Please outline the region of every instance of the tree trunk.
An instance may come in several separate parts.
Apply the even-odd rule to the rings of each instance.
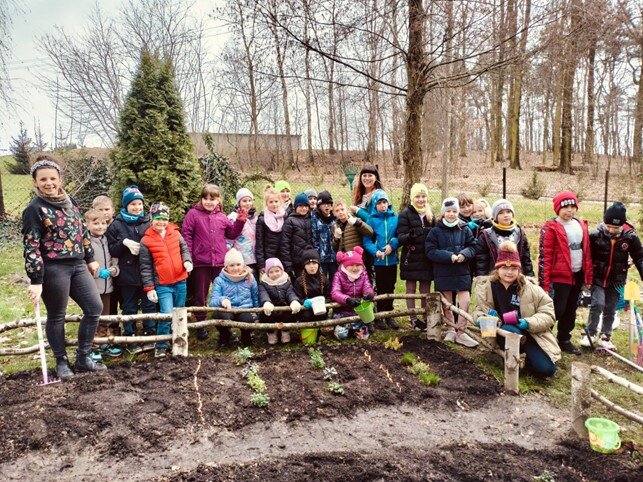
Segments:
[[[638,88],[636,100],[634,129],[633,136],[633,152],[632,154],[633,160],[639,170],[640,170],[643,163],[643,72],[639,68]],[[640,26],[639,47],[639,65],[643,65],[643,21]]]
[[[528,28],[530,21],[531,0],[526,0],[523,23],[523,30],[521,34],[519,49],[520,58],[516,61],[513,71],[512,94],[509,99],[512,105],[510,110],[511,116],[509,119],[510,126],[509,146],[510,168],[515,169],[521,169],[520,158],[520,123],[521,103],[522,85],[525,66],[524,58],[526,51]],[[517,12],[514,12],[514,16],[517,16]]]
[[[594,91],[595,65],[595,61],[597,38],[594,34],[590,41],[588,56],[587,79],[587,116],[586,123],[585,146],[583,157],[583,164],[591,164],[594,154],[594,146],[595,142],[594,125],[595,94]]]
[[[558,68],[556,76],[555,107],[552,129],[552,145],[553,151],[552,162],[552,166],[555,167],[559,166],[560,162],[561,132],[562,110],[563,76],[564,68],[562,64],[562,59],[558,63]]]
[[[491,167],[504,160],[503,139],[503,130],[502,107],[504,91],[504,68],[499,68],[494,73],[492,77],[492,129],[491,144]],[[494,27],[496,31],[494,37],[496,43],[500,43],[503,37],[503,33],[505,30],[505,21],[504,2],[500,2],[498,20],[498,24],[494,23]],[[505,48],[503,43],[497,50],[498,52],[497,62],[500,63],[504,61],[505,55]]]
[[[310,165],[312,165],[314,160],[312,146],[312,116],[311,93],[310,62],[310,48],[305,48],[305,94],[307,133],[307,160]],[[304,0],[304,7],[305,11],[304,20],[304,34],[306,41],[307,46],[309,42],[308,33],[308,27],[310,12],[310,0]]]
[[[422,174],[422,148],[421,144],[422,134],[423,101],[425,93],[423,69],[424,54],[424,30],[425,14],[422,0],[409,0],[408,25],[408,53],[406,59],[408,85],[406,97],[406,107],[405,144],[403,153],[404,171],[404,177],[402,203],[401,209],[408,204],[410,189],[414,183],[420,181]]]
[[[330,71],[328,87],[328,139],[329,147],[328,151],[331,155],[336,153],[336,147],[335,116],[334,86],[334,62],[330,60]]]

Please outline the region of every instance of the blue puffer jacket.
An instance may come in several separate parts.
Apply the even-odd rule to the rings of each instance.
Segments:
[[[398,217],[394,212],[389,198],[384,190],[378,189],[373,194],[371,199],[374,207],[381,200],[385,200],[389,203],[387,212],[382,212],[375,210],[368,221],[374,232],[373,237],[363,236],[363,244],[364,248],[373,258],[375,266],[392,266],[398,264],[397,250],[399,246],[399,242],[396,233],[398,221]],[[381,259],[377,259],[376,254],[377,251],[384,251],[387,244],[391,246],[392,250],[391,254]]]
[[[223,299],[229,299],[233,308],[253,308],[259,306],[258,284],[252,275],[245,277],[238,281],[233,281],[224,270],[215,279],[213,283],[209,307],[222,307],[221,303]]]
[[[333,245],[333,231],[335,224],[335,218],[331,213],[331,217],[324,217],[317,209],[311,212],[311,220],[312,242],[319,255],[321,263],[328,263],[335,262],[336,258],[336,254]]]
[[[460,223],[453,227],[448,227],[440,219],[426,237],[425,251],[428,257],[433,263],[435,290],[440,291],[467,291],[471,289],[471,277],[469,262],[475,255],[475,240],[469,227]],[[464,263],[453,263],[451,259],[453,254],[461,254],[466,258]]]

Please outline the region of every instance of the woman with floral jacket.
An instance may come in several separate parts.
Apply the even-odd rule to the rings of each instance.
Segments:
[[[94,257],[89,236],[78,207],[62,187],[61,168],[51,157],[45,155],[38,157],[31,170],[36,196],[22,214],[22,229],[26,272],[31,283],[28,289],[28,295],[34,303],[38,303],[41,296],[47,309],[46,334],[56,360],[56,374],[62,380],[70,379],[74,375],[68,363],[65,336],[65,316],[70,296],[84,312],[78,330],[78,349],[74,367],[76,371],[104,371],[106,366],[92,360],[89,355],[102,309],[102,303],[94,279],[98,272],[99,266]]]

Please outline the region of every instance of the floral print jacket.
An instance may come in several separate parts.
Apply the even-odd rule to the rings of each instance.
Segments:
[[[78,207],[72,200],[72,209],[62,209],[54,206],[36,197],[22,213],[22,229],[26,272],[32,284],[42,284],[44,276],[45,262],[74,259],[84,260],[88,263],[93,261],[94,255],[89,235]]]

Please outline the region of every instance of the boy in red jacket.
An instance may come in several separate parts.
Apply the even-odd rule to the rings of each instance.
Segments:
[[[575,324],[578,299],[583,286],[591,286],[593,270],[587,222],[575,216],[579,206],[578,198],[574,192],[565,191],[556,195],[553,200],[554,209],[557,216],[546,221],[540,233],[539,260],[539,285],[552,296],[558,327],[557,337],[561,351],[580,356],[580,350],[571,342],[571,334]]]
[[[141,277],[144,291],[150,301],[159,304],[161,313],[172,313],[174,307],[184,307],[187,295],[186,280],[193,267],[192,261],[187,244],[181,235],[178,226],[169,222],[169,208],[166,204],[160,202],[152,205],[150,209],[151,227],[147,229],[141,241],[139,257]],[[158,321],[156,335],[166,335],[171,333],[171,321]],[[160,342],[156,344],[155,357],[159,358],[166,356],[169,342]]]

